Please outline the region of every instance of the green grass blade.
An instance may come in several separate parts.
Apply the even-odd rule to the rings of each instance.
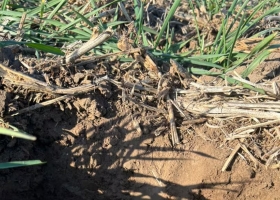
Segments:
[[[189,57],[187,58],[192,59],[208,59],[215,58],[219,58],[228,54],[212,54],[214,55],[208,54],[210,55],[197,55]]]
[[[83,6],[79,11],[79,12],[84,13],[85,13],[88,8],[90,4],[90,2],[86,2],[88,3],[84,3]]]
[[[47,24],[53,25],[59,27],[64,25],[65,24],[56,20],[50,19],[44,19],[43,17],[44,23],[44,24],[49,23]]]
[[[164,53],[167,53],[168,51],[169,41],[169,37],[170,27],[168,22],[166,33],[165,41],[166,39],[166,41],[164,49]]]
[[[53,11],[48,15],[47,19],[52,19],[53,17],[61,8],[67,1],[68,0],[61,0],[59,4],[57,4],[57,5]],[[45,26],[46,22],[44,22],[42,26],[43,28]]]
[[[269,43],[276,37],[277,33],[275,33],[265,38],[258,44],[253,48],[249,54],[247,54],[241,53],[236,55],[239,56],[239,59],[232,63],[232,67],[226,70],[227,72],[232,70],[241,64],[247,59],[251,58],[253,55],[262,50],[266,47],[268,47]]]
[[[21,17],[22,16],[22,12],[15,11],[11,11],[3,10],[4,11],[0,11],[0,15],[5,15],[6,18],[6,16]],[[19,18],[18,20],[20,20]]]
[[[191,66],[190,71],[192,74],[203,75],[215,76],[220,75],[223,73],[221,72],[212,72],[204,69],[192,67]]]
[[[260,63],[264,61],[270,54],[270,51],[266,50],[265,50],[258,55],[256,57],[250,64],[242,73],[242,77],[244,78],[248,76],[250,74],[258,67]]]
[[[111,5],[120,1],[122,0],[116,0],[114,1],[113,1],[103,6],[102,6],[91,12],[86,14],[86,15],[83,16],[86,18],[87,18],[91,16],[96,14],[97,13],[101,10]],[[83,19],[80,18],[75,20],[74,20],[68,24],[60,28],[61,29],[57,32],[60,33],[65,30],[68,29],[78,23]],[[53,34],[49,36],[49,38],[54,36],[53,35]]]
[[[231,5],[225,18],[222,22],[222,24],[219,30],[215,40],[213,44],[213,47],[217,47],[218,48],[213,48],[211,54],[215,54],[215,53],[217,54],[223,52],[221,51],[222,45],[223,43],[219,40],[224,37],[222,36],[226,34],[224,31],[225,30],[225,26],[227,25],[229,17],[231,16],[236,5],[238,1],[239,0],[234,0]]]
[[[42,18],[45,10],[46,0],[41,0],[40,9],[40,18]]]
[[[25,167],[35,165],[39,165],[44,164],[47,162],[43,162],[39,160],[30,160],[26,161],[14,161],[10,162],[0,163],[0,169],[6,169],[18,167]]]
[[[195,14],[193,14],[194,19],[195,23],[195,27],[197,35],[198,42],[199,44],[199,49],[202,54],[203,49],[201,48],[202,44],[202,39],[199,29],[197,19]],[[195,9],[192,1],[190,0],[189,1],[190,7],[193,13],[195,13]],[[202,5],[198,4],[200,8],[200,6]],[[200,2],[195,2],[198,3]]]
[[[174,26],[171,30],[170,38],[169,42],[168,49],[170,52],[170,48],[172,44],[172,41],[174,41],[175,35],[175,31]],[[171,52],[172,52],[172,51],[171,50]]]
[[[248,4],[248,2],[251,0],[246,0],[242,5],[237,14],[235,15],[234,16],[233,20],[229,27],[227,32],[226,35],[230,34],[229,33],[232,29],[232,28],[238,19],[242,12],[243,10],[244,12],[245,8]],[[242,26],[237,27],[240,29],[241,27]],[[244,15],[243,15],[242,18],[246,16]],[[243,22],[243,20],[240,21]]]
[[[105,30],[109,27],[113,27],[123,24],[128,23],[128,21],[112,21],[114,22],[109,22],[106,24],[102,24],[104,30]]]
[[[180,54],[177,55],[180,57],[186,57],[191,55],[194,51],[195,50],[189,50],[191,51],[184,52]]]
[[[70,31],[76,33],[80,36],[85,36],[87,39],[90,38],[91,34],[82,30],[78,29],[74,29]]]
[[[227,69],[226,68],[226,72],[228,72],[235,69],[235,68],[245,61],[248,57],[248,53],[235,53],[237,54],[233,57],[236,59],[232,64],[232,67],[231,67]]]
[[[77,15],[80,19],[89,25],[90,27],[94,27],[94,24],[91,22],[85,17],[78,12],[74,9],[72,9]]]
[[[186,52],[179,54],[172,53],[174,54],[172,54],[168,53],[170,54],[165,54],[165,53],[158,51],[154,50],[149,53],[151,53],[155,56],[159,57],[161,59],[166,60],[170,60],[170,58],[175,59],[173,58],[177,59],[175,58],[181,59],[185,59],[185,58],[193,53],[192,51]]]
[[[241,21],[239,25],[236,33],[231,42],[232,45],[231,45],[228,58],[227,61],[227,69],[230,65],[230,62],[233,60],[232,55],[235,44],[239,36],[240,31],[242,26],[242,24],[245,18],[245,15],[243,15]]]
[[[175,53],[182,49],[185,45],[191,41],[193,39],[190,39],[186,41],[182,41],[174,44],[171,44],[170,49],[170,51]]]
[[[93,10],[94,8],[95,10],[95,2],[97,1],[93,0],[90,0],[90,2]]]
[[[195,65],[203,66],[211,68],[223,69],[223,67],[219,65],[209,62],[201,60],[186,58],[185,58],[182,60],[190,63],[191,63]]]
[[[269,33],[277,31],[276,32],[278,31],[279,33],[280,29],[280,28],[274,27],[273,28],[269,28],[265,30],[259,32],[252,36],[252,38],[260,37],[264,35],[267,35]]]
[[[119,6],[117,6],[113,19],[113,22],[117,21],[119,16],[118,17],[119,10]]]
[[[149,27],[145,26],[143,26],[143,31],[148,32],[152,34],[156,35],[159,33],[157,31]]]
[[[22,131],[18,131],[5,128],[0,127],[0,134],[9,136],[14,137],[25,139],[30,140],[34,140],[32,141],[36,140],[36,137],[28,134]]]
[[[9,0],[4,0],[2,3],[1,10],[6,10],[6,7],[9,2]]]
[[[277,36],[277,33],[274,33],[269,36],[265,38],[259,43],[251,50],[250,54],[253,54],[259,52],[268,46],[273,39]]]
[[[143,17],[144,9],[142,1],[134,0],[134,6],[136,19],[135,22],[137,30],[138,35],[140,35],[143,31]]]
[[[280,44],[274,44],[272,45],[271,45],[266,49],[270,50],[280,48]]]
[[[0,48],[2,48],[6,46],[20,44],[22,44],[22,42],[12,41],[0,41]]]
[[[65,52],[63,52],[58,48],[42,44],[36,43],[25,43],[28,47],[37,49],[38,50],[44,51],[45,52],[52,53],[58,55],[62,55],[63,57],[64,53]]]
[[[253,7],[254,12],[248,17],[244,23],[243,27],[241,31],[241,34],[245,33],[245,32],[251,28],[265,17],[268,15],[270,15],[275,14],[280,12],[280,8],[278,7],[272,8],[270,9],[260,16],[253,20],[252,19],[256,13],[258,11],[266,5],[264,4],[268,1],[265,1],[259,4],[254,8]],[[249,21],[252,20],[251,22]]]
[[[61,0],[53,0],[51,1],[46,3],[45,5],[45,9],[51,8],[51,7],[56,5],[57,4],[61,2]],[[39,5],[38,7],[32,10],[27,12],[28,15],[31,16],[37,14],[41,12],[41,8]]]
[[[175,0],[175,1],[172,6],[166,17],[162,26],[158,35],[154,44],[154,48],[156,49],[158,45],[161,38],[162,38],[163,34],[166,29],[169,22],[173,16],[176,10],[180,4],[181,0]]]

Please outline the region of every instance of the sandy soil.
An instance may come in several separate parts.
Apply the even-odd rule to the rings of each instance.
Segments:
[[[154,135],[153,121],[147,120],[147,111],[138,112],[137,119],[140,123],[143,134],[138,133],[132,119],[131,110],[138,111],[130,104],[123,105],[112,88],[113,95],[107,100],[103,95],[96,93],[91,96],[94,113],[102,111],[103,115],[99,117],[87,114],[85,110],[78,113],[76,109],[62,111],[55,105],[13,118],[12,123],[38,137],[38,141],[32,142],[17,139],[11,146],[11,139],[1,135],[0,145],[1,161],[35,159],[47,161],[46,165],[5,170],[1,170],[0,188],[1,199],[9,200],[18,199],[83,199],[87,200],[94,199],[229,199],[277,199],[280,195],[278,188],[280,183],[278,170],[254,169],[241,156],[237,156],[229,171],[221,172],[222,167],[231,150],[223,147],[219,147],[215,141],[207,141],[198,136],[205,134],[210,135],[217,133],[209,131],[205,125],[195,125],[184,132],[182,144],[173,149],[168,134],[168,129],[158,136]]]

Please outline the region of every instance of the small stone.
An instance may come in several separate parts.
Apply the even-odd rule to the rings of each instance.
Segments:
[[[73,79],[74,79],[74,82],[77,83],[86,76],[82,73],[76,73]]]

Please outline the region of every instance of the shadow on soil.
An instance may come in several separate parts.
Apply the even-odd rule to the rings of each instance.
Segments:
[[[213,189],[220,185],[229,184],[227,183],[204,183],[196,185],[179,185],[166,180],[156,179],[165,185],[165,187],[155,186],[134,182],[131,177],[154,178],[156,177],[146,175],[139,173],[133,169],[135,163],[126,164],[131,160],[142,161],[150,159],[147,155],[155,151],[175,151],[171,148],[158,148],[152,147],[148,142],[145,146],[145,141],[153,141],[155,136],[152,134],[138,134],[135,130],[128,128],[131,121],[126,113],[120,114],[110,113],[111,117],[101,122],[97,119],[93,121],[88,121],[86,119],[78,119],[76,112],[67,110],[63,112],[56,107],[51,106],[32,113],[15,117],[11,123],[38,137],[37,141],[33,142],[17,140],[14,146],[6,147],[11,142],[9,138],[5,137],[0,137],[0,161],[36,159],[47,161],[46,165],[12,169],[0,171],[0,192],[1,200],[26,199],[30,200],[37,199],[63,199],[71,200],[82,199],[86,200],[111,199],[164,199],[160,194],[162,191],[171,197],[182,199],[207,199],[198,192],[193,192],[194,188],[199,191],[203,188]],[[149,187],[151,192],[143,193],[140,187]],[[206,154],[198,152],[192,152],[201,156],[212,157]],[[134,197],[129,196],[131,191],[137,195]],[[154,159],[172,159],[170,158],[151,158]]]

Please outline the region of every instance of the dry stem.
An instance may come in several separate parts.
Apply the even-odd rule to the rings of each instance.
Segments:
[[[176,127],[174,113],[173,111],[171,99],[170,99],[168,95],[167,98],[167,105],[169,116],[170,128],[172,139],[172,145],[174,146],[180,143],[178,136],[177,130]]]
[[[66,56],[66,63],[69,63],[74,61],[82,55],[86,53],[95,47],[99,45],[107,40],[111,37],[113,36],[113,30],[109,28],[107,30],[100,34],[97,38],[91,39],[80,47],[80,48],[71,53],[70,55]]]

